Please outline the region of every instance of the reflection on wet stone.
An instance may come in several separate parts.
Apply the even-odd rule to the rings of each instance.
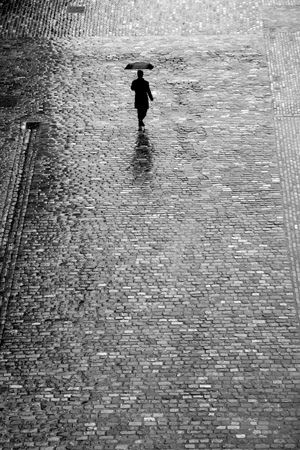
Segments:
[[[135,148],[135,152],[132,163],[133,171],[135,180],[141,181],[145,181],[149,179],[149,174],[151,174],[152,162],[152,157],[153,147],[149,139],[149,137],[146,131],[139,131],[136,140]]]
[[[116,2],[86,1],[88,15],[81,17],[65,15],[67,0],[59,0],[59,10],[74,39],[7,41],[13,48],[4,56],[2,96],[21,96],[16,108],[1,107],[0,127],[10,126],[8,134],[0,133],[4,144],[0,182],[4,186],[17,186],[8,197],[19,199],[13,211],[3,194],[0,203],[6,214],[4,241],[9,263],[4,279],[8,304],[0,366],[0,380],[7,392],[3,410],[5,426],[0,445],[5,450],[20,448],[67,450],[72,449],[207,449],[298,449],[297,397],[298,328],[294,310],[288,255],[284,246],[285,238],[268,69],[261,37],[229,35],[223,42],[220,36],[155,36],[129,39],[96,37],[77,39],[80,27],[94,31],[93,12]],[[142,58],[156,64],[148,79],[157,93],[147,118],[147,131],[138,132],[129,85],[133,75],[123,70],[126,63]],[[293,155],[288,165],[281,165],[284,175],[294,163],[293,180],[297,180],[297,153],[290,150],[297,126],[290,136],[290,117],[277,117],[279,135],[286,140],[286,158]],[[38,142],[22,147],[23,159],[18,158],[20,128],[25,136],[38,134]],[[24,123],[40,122],[39,130],[24,130]],[[17,171],[21,175],[13,185],[7,174]],[[46,13],[55,2],[17,2],[24,4],[44,3]],[[286,200],[295,200],[292,206],[296,224],[296,199],[287,192]],[[284,83],[289,75],[284,66],[279,73]],[[156,2],[148,2],[150,10],[158,7]],[[145,1],[138,2],[138,15]],[[269,52],[275,52],[279,37]],[[14,82],[19,77],[21,93]],[[295,111],[295,102],[285,108]],[[15,58],[23,54],[22,64]],[[173,25],[170,17],[166,31]],[[235,15],[235,29],[240,28]]]

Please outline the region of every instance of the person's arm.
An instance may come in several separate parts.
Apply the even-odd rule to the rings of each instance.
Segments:
[[[149,97],[151,101],[153,101],[153,97],[151,92],[149,84],[148,83],[148,87],[147,92]]]
[[[133,81],[131,86],[131,90],[135,90],[135,82]]]

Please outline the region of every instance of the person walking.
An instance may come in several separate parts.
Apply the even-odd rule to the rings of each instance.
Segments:
[[[137,110],[138,119],[139,123],[139,129],[145,126],[143,119],[146,117],[147,111],[149,108],[149,103],[148,96],[152,102],[153,101],[153,97],[150,89],[149,84],[143,77],[143,70],[138,70],[137,74],[138,78],[132,82],[131,90],[135,91],[135,103],[134,105]]]

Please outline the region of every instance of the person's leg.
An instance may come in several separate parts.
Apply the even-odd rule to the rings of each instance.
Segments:
[[[147,112],[147,109],[143,108],[139,108],[141,109],[138,109],[138,114],[139,124],[140,126],[144,126],[144,124],[143,120],[146,116]]]
[[[143,120],[146,116],[147,114],[147,109],[144,109],[142,115],[142,122]],[[144,123],[141,124],[144,126]]]
[[[142,126],[142,122],[141,115],[142,117],[142,112],[140,108],[138,108],[137,111],[139,126],[140,127]]]

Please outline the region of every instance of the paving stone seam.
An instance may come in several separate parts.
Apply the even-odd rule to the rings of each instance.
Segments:
[[[265,28],[265,36],[267,56],[270,68],[269,75],[274,105],[274,114],[277,116],[295,116],[300,114],[299,92],[300,86],[299,68],[300,54],[298,43],[300,36],[299,30],[292,32],[284,32]]]
[[[0,292],[2,292],[2,301],[0,305],[1,309],[0,314],[0,343],[1,341],[5,325],[5,321],[9,303],[14,276],[14,271],[16,264],[20,244],[22,236],[23,227],[28,201],[30,191],[31,181],[33,174],[37,147],[35,143],[37,136],[37,130],[33,130],[25,129],[23,136],[22,149],[21,147],[18,169],[15,183],[13,188],[12,197],[16,200],[11,203],[7,221],[3,238],[4,244],[3,261],[4,261],[0,274]]]
[[[13,211],[14,196],[13,198],[14,187],[16,183],[17,174],[19,173],[19,168],[22,163],[22,159],[23,153],[16,150],[15,155],[12,167],[11,174],[7,188],[5,192],[5,197],[1,213],[1,230],[0,228],[1,238],[0,256],[2,260],[2,250],[5,246],[5,237],[6,233],[5,232],[9,227],[8,222],[9,224],[9,211]],[[20,132],[17,142],[15,144],[17,147],[21,145],[24,137]]]
[[[285,128],[285,124],[280,124],[280,118],[275,117],[275,131],[277,139],[277,148],[278,160],[282,189],[287,238],[292,269],[291,271],[295,293],[295,297],[298,311],[298,316],[300,319],[300,286],[299,282],[300,278],[300,265],[299,261],[300,247],[300,243],[298,227],[297,213],[300,207],[300,201],[298,189],[299,181],[293,166],[300,167],[300,160],[295,161],[295,152],[293,152],[293,148],[284,148],[280,144],[280,137],[282,133],[282,129]],[[290,128],[294,125],[290,123],[287,128]]]
[[[299,149],[300,143],[297,133],[297,125],[294,121],[298,121],[300,116],[297,110],[297,105],[294,105],[294,94],[297,90],[299,76],[296,69],[296,65],[292,64],[287,67],[281,50],[290,42],[290,37],[295,38],[299,33],[280,32],[266,27],[264,30],[264,36],[269,72],[270,87],[273,100],[274,123],[277,158],[280,177],[287,243],[291,268],[291,277],[293,285],[296,308],[298,316],[298,320],[300,320],[300,266],[299,258],[300,250],[300,239],[298,227],[299,223],[298,212],[300,209],[299,177],[300,169]],[[295,52],[295,46],[291,45],[287,57],[291,60]]]

